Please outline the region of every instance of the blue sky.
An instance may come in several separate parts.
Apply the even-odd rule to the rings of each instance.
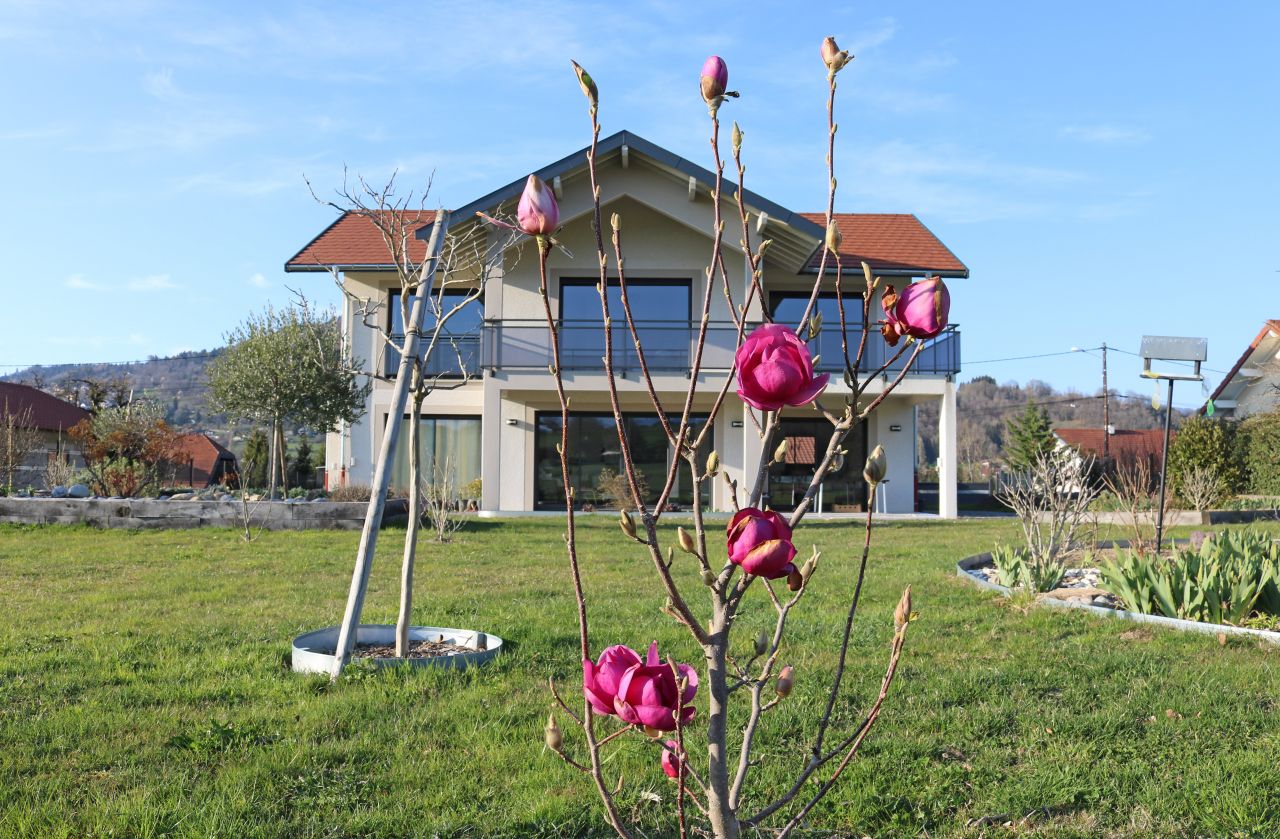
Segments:
[[[973,278],[953,283],[953,318],[964,331],[965,380],[980,374],[1090,389],[1098,385],[1098,359],[1080,353],[1001,363],[976,362],[1108,344],[1134,352],[1143,333],[1208,337],[1211,369],[1227,370],[1267,317],[1280,317],[1278,82],[1273,50],[1280,9],[1275,3],[959,3],[807,4],[802,15],[784,5],[503,3],[184,3],[0,0],[0,154],[7,165],[0,284],[7,293],[0,339],[0,365],[134,359],[213,346],[251,310],[290,299],[289,285],[329,302],[337,298],[321,275],[284,275],[281,264],[332,218],[309,197],[303,174],[322,190],[341,184],[343,165],[377,182],[398,170],[402,185],[420,187],[434,173],[433,198],[455,207],[584,145],[588,139],[583,102],[567,62],[574,57],[600,81],[604,133],[626,128],[706,166],[706,114],[695,90],[705,55],[722,54],[742,95],[722,112],[743,126],[749,187],[795,210],[823,209],[825,72],[816,54],[823,35],[832,34],[858,58],[839,78],[838,211],[915,212],[969,265]],[[1113,355],[1112,386],[1146,391],[1136,358]],[[1196,404],[1195,386],[1182,385],[1176,403]]]

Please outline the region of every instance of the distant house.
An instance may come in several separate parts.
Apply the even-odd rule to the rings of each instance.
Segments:
[[[1152,465],[1159,466],[1163,450],[1163,429],[1123,430],[1112,429],[1109,439],[1105,429],[1097,428],[1055,428],[1053,432],[1063,446],[1070,447],[1083,456],[1101,460],[1105,452],[1114,462],[1121,463],[1147,458]],[[1171,431],[1170,441],[1176,438],[1176,432]]]
[[[1209,399],[1213,404],[1215,418],[1243,419],[1253,414],[1269,412],[1280,408],[1280,319],[1271,319],[1266,322]],[[1208,402],[1201,409],[1201,413],[1207,413]]]
[[[171,484],[199,488],[218,485],[234,479],[238,472],[236,457],[231,451],[206,435],[199,433],[189,433],[180,436],[178,453],[171,459]]]
[[[70,428],[89,417],[89,412],[77,406],[28,385],[0,382],[0,418],[16,417],[20,425],[37,430],[40,438],[39,446],[30,453],[14,477],[14,486],[44,488],[46,470],[52,461],[65,457],[73,467],[83,468],[83,461],[76,449],[71,446],[67,434]]]

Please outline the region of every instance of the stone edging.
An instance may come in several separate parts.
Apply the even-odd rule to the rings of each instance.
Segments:
[[[202,527],[243,527],[243,507],[240,501],[219,501],[89,498],[84,499],[22,498],[0,498],[0,524],[9,523],[45,525],[52,524],[79,524],[112,529],[182,529]],[[280,500],[276,501],[250,502],[252,528],[271,530],[300,530],[323,529],[360,530],[363,526],[368,507],[368,502],[309,502]],[[405,519],[408,504],[402,499],[390,499],[385,506],[382,524]]]
[[[1132,612],[1121,609],[1112,609],[1076,601],[1068,601],[1055,598],[1037,597],[1035,602],[1054,608],[1080,610],[1102,617],[1122,619],[1161,626],[1166,628],[1212,635],[1220,634],[1252,637],[1274,644],[1280,644],[1280,632],[1200,622]],[[968,569],[990,563],[992,556],[989,552],[964,558],[956,564],[957,575],[980,588],[998,593],[1007,598],[1013,593],[1009,588],[981,579],[970,573]]]

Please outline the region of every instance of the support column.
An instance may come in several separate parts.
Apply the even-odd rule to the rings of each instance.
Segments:
[[[483,380],[481,470],[482,486],[481,511],[496,511],[501,509],[501,435],[503,423],[500,382],[493,375],[486,375]]]
[[[939,473],[939,515],[943,518],[958,518],[957,467],[956,387],[954,381],[946,381],[940,402],[938,435],[939,445],[938,469]]]

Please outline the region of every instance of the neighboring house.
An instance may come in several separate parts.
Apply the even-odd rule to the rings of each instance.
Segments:
[[[1215,417],[1231,419],[1243,419],[1253,414],[1270,412],[1280,408],[1280,318],[1267,321],[1211,396]],[[1201,413],[1206,412],[1207,404],[1201,408]]]
[[[170,485],[203,488],[222,484],[234,479],[238,471],[235,455],[228,449],[203,433],[188,433],[180,436],[177,453],[169,460],[172,468]]]
[[[560,425],[534,247],[527,239],[503,250],[500,232],[486,229],[491,276],[481,301],[450,323],[456,348],[445,347],[431,361],[435,372],[455,375],[457,387],[436,390],[426,399],[421,420],[428,462],[448,457],[460,486],[482,478],[482,511],[526,511],[564,507],[556,446]],[[711,173],[627,131],[600,140],[598,165],[603,215],[621,214],[629,292],[657,392],[669,412],[678,413],[684,402],[711,244]],[[549,297],[562,327],[562,370],[571,399],[572,479],[582,500],[591,501],[603,469],[618,470],[620,455],[601,362],[603,347],[590,193],[584,149],[538,171],[559,197],[562,227],[557,237],[575,256],[556,250],[549,256]],[[956,516],[955,376],[960,370],[960,334],[954,325],[927,343],[913,371],[846,444],[850,454],[822,488],[821,511],[852,510],[866,503],[863,463],[868,449],[882,443],[888,455],[889,481],[881,488],[880,510],[903,513],[915,510],[916,405],[939,402],[941,515]],[[862,260],[897,287],[926,274],[965,279],[967,267],[913,215],[837,214],[843,237],[841,256],[852,346],[860,337]],[[747,191],[752,243],[772,239],[763,268],[764,305],[778,322],[798,323],[812,287],[824,232],[821,214],[795,212]],[[382,303],[383,326],[400,329],[396,274],[379,233],[367,216],[347,212],[285,263],[287,272],[339,271],[347,291]],[[638,465],[656,490],[671,456],[642,382],[621,315],[615,315],[615,368],[620,372],[619,397]],[[767,503],[782,511],[792,506],[812,476],[815,456],[830,440],[831,424],[809,407],[785,411],[780,434],[791,442],[789,457],[769,470]],[[363,420],[327,438],[326,465],[330,483],[371,483],[375,456],[388,418],[392,384],[376,382]],[[694,416],[706,416],[732,367],[735,334],[723,293],[716,287]],[[732,393],[717,416],[711,442],[729,476],[750,487],[743,465],[756,463],[762,443]],[[849,390],[843,382],[833,265],[828,264],[820,306],[825,329],[812,345],[822,370],[833,373],[824,403],[837,411]],[[396,359],[346,301],[342,326],[355,356],[383,375],[394,375]],[[724,258],[735,300],[741,302],[750,281],[735,203],[725,200]],[[522,177],[453,212],[454,231],[476,225],[475,212],[512,214],[526,178]],[[863,370],[875,369],[892,353],[875,330],[869,336]],[[713,509],[731,509],[724,481],[713,481],[707,491]],[[424,212],[411,256],[420,260],[432,215]],[[683,473],[671,497],[683,507],[692,499]],[[871,383],[866,398],[879,394],[902,363]],[[758,300],[747,313],[754,324],[765,312]],[[400,455],[396,473],[401,482],[407,473]],[[882,316],[877,299],[871,317]],[[472,379],[461,382],[463,366]]]
[[[72,403],[63,400],[28,385],[0,382],[0,417],[13,414],[27,427],[37,429],[39,444],[27,457],[14,478],[14,487],[44,488],[46,470],[51,462],[64,457],[73,468],[79,469],[85,466],[78,450],[71,443],[67,433],[69,429],[90,416],[89,412]]]
[[[1056,428],[1052,431],[1059,441],[1059,447],[1068,446],[1084,457],[1100,460],[1106,454],[1113,461],[1120,464],[1144,458],[1157,470],[1162,460],[1163,448],[1163,429],[1123,430],[1112,429],[1108,440],[1106,430],[1099,428]],[[1176,431],[1170,431],[1170,444],[1176,437]]]

